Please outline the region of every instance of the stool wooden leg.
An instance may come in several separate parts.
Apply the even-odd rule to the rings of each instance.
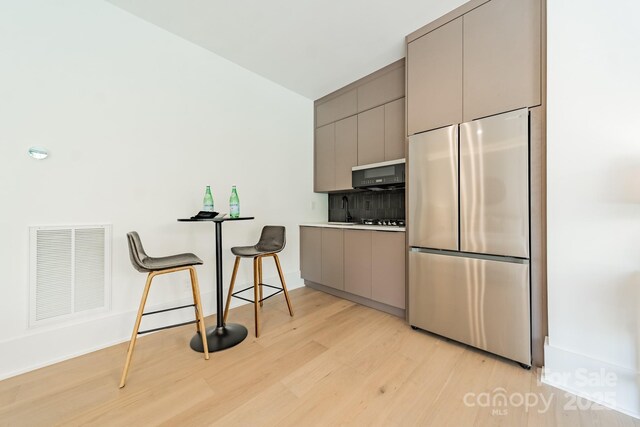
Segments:
[[[199,298],[196,297],[196,290],[194,286],[193,285],[193,277],[190,271],[190,273],[192,294],[192,297],[193,301],[196,306],[194,309],[194,311],[196,315],[196,320],[199,320],[198,316],[199,310],[198,306],[196,302]],[[200,326],[198,321],[195,325],[196,330],[196,334],[200,332]]]
[[[277,254],[274,254],[274,258],[280,279],[282,287],[283,287],[285,297],[288,307],[290,315],[290,317],[294,315],[287,288],[286,287],[284,276],[281,267],[278,256]]]
[[[201,302],[199,286],[196,272],[195,267],[191,266],[189,269],[191,279],[192,289],[194,296],[194,304],[196,304],[197,314],[196,318],[203,345],[204,354],[205,360],[209,360],[209,355],[206,332],[206,327],[205,327],[203,311]]]
[[[255,333],[256,339],[259,335],[259,307],[258,303],[259,299],[258,292],[259,283],[258,276],[259,272],[258,271],[258,257],[253,259],[254,284],[254,307],[255,329]]]
[[[124,368],[121,379],[119,387],[121,388],[125,386],[125,383],[132,357],[137,338],[142,316],[148,295],[151,283],[155,273],[151,271],[148,275],[138,311],[130,342],[129,345]]]
[[[224,322],[226,325],[227,318],[233,291],[240,260],[240,257],[236,256],[234,266],[227,298],[224,313]]]
[[[258,262],[259,282],[259,293],[260,305],[262,308],[263,304],[263,300],[262,302],[263,296],[263,270],[262,257],[258,257]]]

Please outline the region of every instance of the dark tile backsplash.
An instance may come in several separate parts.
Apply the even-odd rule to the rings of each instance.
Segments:
[[[329,194],[328,207],[328,213],[329,221],[345,221],[346,212],[343,206],[343,196],[347,196],[349,203],[349,210],[354,222],[360,222],[363,218],[384,219],[405,219],[405,192],[402,188],[401,190],[353,192],[345,193],[335,193]]]

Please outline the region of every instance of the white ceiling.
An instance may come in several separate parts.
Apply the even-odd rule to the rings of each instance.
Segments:
[[[211,51],[280,85],[311,99],[319,98],[404,56],[404,36],[466,2],[461,0],[273,0],[106,0],[141,18]]]

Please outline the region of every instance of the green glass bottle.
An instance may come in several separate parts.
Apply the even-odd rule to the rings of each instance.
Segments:
[[[233,187],[232,185],[232,190],[229,202],[230,204],[230,217],[234,218],[238,218],[240,214],[239,205],[239,200],[235,184]]]
[[[214,212],[214,203],[211,191],[210,186],[206,186],[205,197],[204,195],[203,204],[203,211],[210,212]]]

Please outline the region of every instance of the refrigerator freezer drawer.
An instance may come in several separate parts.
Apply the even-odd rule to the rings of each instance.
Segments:
[[[460,245],[462,251],[525,258],[529,258],[529,172],[528,109],[520,110],[462,124],[460,130]]]
[[[416,135],[409,137],[408,212],[409,236],[409,245],[412,246],[453,250],[458,250],[458,126],[456,125]]]
[[[529,263],[515,263],[411,251],[409,255],[409,320],[412,325],[528,365],[531,361]]]

